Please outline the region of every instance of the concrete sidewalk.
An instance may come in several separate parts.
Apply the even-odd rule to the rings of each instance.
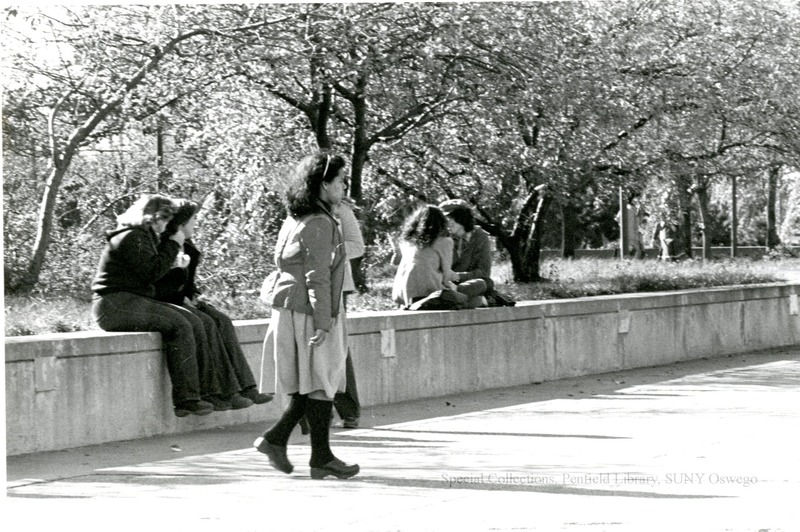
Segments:
[[[346,481],[309,479],[309,440],[296,431],[288,452],[296,470],[290,477],[277,472],[250,445],[265,427],[252,425],[7,458],[7,494],[0,519],[6,530],[231,530],[573,530],[800,531],[796,501],[800,488],[800,464],[797,431],[800,414],[800,345],[796,348],[691,362],[364,409],[361,430],[333,430],[332,447],[339,458],[361,464],[361,475]]]

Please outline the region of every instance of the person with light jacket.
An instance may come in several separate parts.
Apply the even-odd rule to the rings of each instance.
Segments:
[[[342,296],[346,259],[343,237],[332,211],[344,196],[345,162],[342,156],[318,153],[303,158],[296,166],[290,176],[286,199],[288,215],[280,231],[275,251],[275,259],[279,274],[267,296],[272,308],[272,319],[265,341],[265,349],[274,352],[276,390],[291,397],[289,404],[278,421],[255,440],[254,445],[259,452],[268,456],[271,466],[289,475],[294,469],[287,455],[287,444],[292,431],[303,417],[307,418],[311,436],[310,474],[314,480],[332,476],[342,479],[349,478],[360,472],[358,464],[346,464],[335,456],[330,447],[329,436],[333,397],[346,389],[345,364],[347,349],[347,334],[342,305]]]
[[[365,251],[365,246],[359,224],[354,212],[355,207],[350,198],[345,196],[336,209],[334,214],[340,224],[346,254],[345,275],[343,286],[343,310],[346,311],[348,294],[356,291],[352,270],[353,261],[363,256]],[[334,400],[334,408],[341,419],[343,428],[353,429],[358,427],[360,419],[360,404],[358,396],[357,385],[351,350],[348,346],[346,360],[346,391],[336,393]]]

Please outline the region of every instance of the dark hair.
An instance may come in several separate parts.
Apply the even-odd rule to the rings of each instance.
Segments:
[[[191,200],[185,199],[178,199],[173,201],[176,211],[174,215],[167,225],[162,237],[167,238],[177,233],[179,227],[184,225],[199,211],[199,205]]]
[[[317,204],[320,199],[321,187],[323,182],[331,182],[335,179],[339,172],[346,164],[344,158],[338,155],[321,152],[306,156],[298,162],[289,175],[288,186],[285,197],[287,209],[292,216],[297,218],[320,211],[321,207]]]
[[[447,222],[443,212],[437,207],[433,205],[427,205],[414,212],[406,222],[401,235],[404,240],[420,247],[428,247],[432,245],[438,237],[447,235]]]
[[[138,199],[123,213],[117,217],[117,223],[121,226],[144,226],[148,227],[158,220],[169,220],[173,217],[175,210],[172,200],[165,196],[157,195],[144,195]]]
[[[475,221],[471,208],[464,206],[457,206],[447,213],[447,216],[453,219],[457,223],[464,227],[465,232],[469,232],[473,230],[475,226]]]

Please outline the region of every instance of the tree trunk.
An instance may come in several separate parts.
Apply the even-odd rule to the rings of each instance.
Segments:
[[[523,276],[515,279],[518,282],[532,282],[541,280],[540,273],[540,262],[542,241],[542,237],[544,229],[544,219],[550,206],[551,200],[549,195],[543,194],[540,198],[528,236],[525,243],[525,255]]]
[[[362,198],[362,181],[363,171],[367,158],[370,146],[367,140],[367,121],[368,107],[364,95],[363,89],[365,85],[365,80],[361,78],[358,85],[358,92],[352,102],[354,113],[354,122],[350,184],[350,195],[356,202],[360,202]]]
[[[156,136],[156,157],[157,169],[156,192],[160,193],[166,180],[167,171],[164,164],[164,146],[163,129],[161,120],[157,117]]]
[[[483,227],[500,241],[500,244],[508,251],[512,267],[513,278],[517,282],[533,282],[541,280],[540,273],[541,240],[543,234],[545,217],[552,201],[550,195],[543,192],[538,186],[534,191],[530,193],[517,217],[517,222],[511,234],[501,231],[497,225]]]
[[[318,101],[317,110],[313,126],[319,148],[323,150],[329,150],[332,146],[328,131],[328,125],[330,117],[330,112],[332,104],[332,89],[330,85],[325,84],[321,92],[318,96]]]
[[[711,260],[711,235],[709,234],[710,226],[709,198],[707,188],[697,188],[695,191],[695,197],[697,201],[699,211],[701,220],[700,220],[702,236],[702,256],[703,260]]]
[[[351,272],[353,277],[353,281],[357,291],[361,293],[366,293],[369,289],[363,267],[362,267],[364,256],[362,256],[350,260],[351,268]]]
[[[563,258],[574,258],[576,250],[579,244],[580,225],[578,217],[578,208],[568,202],[561,205],[562,221],[562,245],[561,254]]]
[[[368,106],[364,94],[366,83],[365,77],[360,77],[357,86],[357,92],[351,100],[354,112],[354,122],[349,195],[356,203],[360,203],[363,196],[362,177],[370,146],[368,142],[367,122]],[[363,269],[363,257],[351,261],[351,270],[354,283],[358,291],[363,293],[367,291],[366,275]]]
[[[767,220],[766,243],[766,248],[769,250],[774,249],[780,242],[777,230],[776,223],[777,218],[776,214],[777,192],[781,166],[775,165],[768,170],[768,192],[767,211],[766,216]]]
[[[163,58],[174,50],[180,42],[201,35],[211,33],[207,30],[196,29],[172,39],[162,48],[156,47],[156,52],[137,71],[132,77],[126,80],[110,100],[102,104],[79,126],[73,130],[62,150],[55,133],[55,116],[71,94],[71,90],[64,94],[54,106],[49,116],[49,131],[52,169],[47,179],[45,189],[40,206],[37,224],[37,232],[31,259],[23,279],[15,286],[11,287],[12,291],[30,292],[38,282],[50,242],[56,201],[61,184],[78,149],[103,121],[121,104],[125,97],[140,85],[148,73],[155,69]]]
[[[47,179],[45,189],[39,210],[36,236],[33,247],[33,253],[25,275],[16,286],[11,286],[9,291],[30,292],[38,282],[50,242],[56,201],[60,186],[66,173],[67,165],[59,164],[52,169]]]
[[[692,248],[692,244],[691,197],[687,189],[688,188],[683,179],[679,179],[678,186],[679,217],[678,225],[675,237],[675,252],[677,257],[692,258],[693,253]]]
[[[731,225],[730,229],[731,241],[731,257],[734,258],[738,255],[738,229],[737,182],[736,176],[735,175],[731,177]]]

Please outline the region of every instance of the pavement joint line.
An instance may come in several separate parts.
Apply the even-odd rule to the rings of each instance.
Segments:
[[[631,437],[598,435],[551,434],[531,433],[496,432],[476,431],[457,431],[435,430],[437,429],[427,430],[397,429],[386,428],[377,428],[372,430],[380,432],[414,433],[431,434],[463,435],[470,436],[517,437],[552,438],[575,438],[598,439],[625,440]]]

